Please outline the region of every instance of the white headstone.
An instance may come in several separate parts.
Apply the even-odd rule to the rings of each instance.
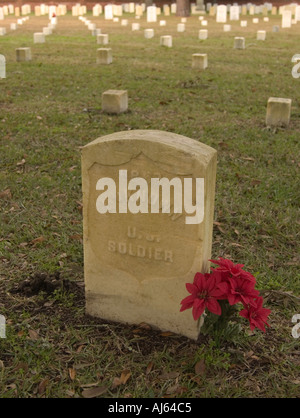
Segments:
[[[230,9],[230,20],[234,21],[239,20],[239,6],[231,6]]]
[[[199,39],[202,40],[206,40],[208,37],[208,30],[206,29],[200,29],[199,32]]]
[[[149,23],[158,21],[157,20],[156,7],[154,6],[149,6],[151,7],[147,7],[147,22]]]
[[[224,5],[221,5],[217,6],[216,22],[219,23],[226,23],[227,19],[227,7]]]
[[[289,10],[284,10],[282,14],[282,23],[281,27],[284,28],[291,28],[292,22],[292,12]]]
[[[109,4],[104,7],[104,14],[105,20],[112,20],[113,18],[113,6]]]
[[[4,55],[0,55],[0,79],[6,78],[6,60]]]

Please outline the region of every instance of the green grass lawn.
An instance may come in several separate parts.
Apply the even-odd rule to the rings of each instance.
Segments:
[[[96,50],[100,47],[85,25],[76,18],[69,15],[59,18],[57,27],[44,44],[33,44],[33,34],[48,24],[48,17],[32,17],[24,25],[0,38],[0,54],[5,54],[7,78],[0,80],[0,264],[0,312],[7,320],[7,339],[0,339],[0,397],[76,397],[89,396],[118,397],[300,397],[299,339],[292,338],[292,316],[299,313],[299,192],[300,80],[292,77],[292,56],[299,53],[300,24],[273,34],[272,25],[280,25],[280,16],[270,16],[269,23],[252,24],[252,16],[247,16],[248,28],[241,28],[239,22],[231,22],[232,31],[224,33],[222,24],[215,24],[215,18],[208,17],[208,40],[198,40],[198,31],[202,28],[197,16],[189,17],[184,34],[176,32],[178,17],[166,17],[167,27],[140,19],[141,31],[131,32],[132,15],[127,27],[87,15],[104,33],[108,33],[114,61],[110,66],[96,65]],[[193,138],[218,150],[218,161],[212,258],[225,257],[244,265],[257,279],[257,287],[265,298],[265,305],[272,310],[267,334],[249,332],[246,325],[237,339],[217,344],[212,337],[204,336],[196,343],[182,337],[149,329],[147,325],[125,326],[86,317],[84,310],[80,150],[82,146],[103,135],[130,129],[160,129]],[[292,98],[291,122],[288,128],[267,129],[264,123],[268,97]],[[101,113],[101,93],[109,89],[129,90],[129,112],[116,116]],[[192,53],[208,53],[208,68],[202,72],[191,69]],[[18,63],[15,58],[15,48],[31,46],[33,61]],[[246,36],[246,50],[233,50],[233,36]],[[173,48],[160,47],[159,37],[173,34]],[[267,29],[267,41],[255,41],[258,29]],[[155,28],[155,38],[145,39],[143,33],[145,28]],[[18,18],[8,17],[0,25],[8,28]],[[32,286],[33,279],[41,283],[45,278],[43,286]]]

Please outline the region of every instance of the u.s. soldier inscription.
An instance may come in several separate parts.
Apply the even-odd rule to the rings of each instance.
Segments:
[[[216,168],[216,151],[208,146],[188,138],[167,132],[138,130],[118,133],[99,138],[82,149],[82,169],[84,224],[84,264],[87,313],[111,320],[132,323],[146,322],[163,330],[168,330],[196,339],[199,333],[199,325],[185,312],[180,313],[180,303],[186,292],[185,283],[193,281],[194,274],[198,271],[208,271],[211,250]]]

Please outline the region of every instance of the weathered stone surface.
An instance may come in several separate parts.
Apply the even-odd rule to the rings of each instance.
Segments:
[[[16,59],[18,62],[25,61],[30,61],[31,59],[31,49],[28,47],[24,47],[20,48],[17,48],[16,51]]]
[[[109,320],[135,324],[145,322],[162,330],[168,330],[194,339],[198,337],[200,324],[194,320],[190,311],[180,312],[180,301],[188,295],[185,283],[192,282],[196,272],[208,272],[211,253],[216,169],[216,151],[208,146],[186,137],[168,132],[136,130],[116,133],[99,138],[82,148],[83,225],[84,235],[84,266],[86,298],[86,310],[88,314]],[[161,205],[158,213],[137,211],[128,211],[129,204],[139,190],[128,186],[138,178],[144,179],[147,184],[152,184],[151,179],[177,180],[181,185],[190,180],[195,183],[197,179],[204,179],[203,216],[198,223],[188,224],[186,213],[175,212],[174,205],[169,205],[169,213],[162,213],[161,195],[156,203]],[[101,183],[104,178],[114,181],[116,188],[116,213],[98,212],[104,192]],[[146,199],[150,209],[152,201],[156,199],[149,187],[149,193],[140,197],[140,203]],[[193,187],[193,205],[199,196]],[[124,184],[124,176],[120,177],[120,173],[126,173],[128,188]]]
[[[291,106],[292,100],[288,98],[278,98],[270,97],[267,104],[266,121],[266,126],[288,126],[290,119]]]
[[[116,114],[124,112],[128,109],[128,94],[126,90],[108,90],[102,94],[102,110],[107,113],[114,113]]]

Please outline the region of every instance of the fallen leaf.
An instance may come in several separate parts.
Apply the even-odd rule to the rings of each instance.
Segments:
[[[147,367],[146,370],[146,375],[149,375],[153,368],[154,364],[153,362],[150,362]]]
[[[75,240],[81,241],[82,243],[82,235],[80,234],[74,234],[72,235],[68,238]]]
[[[160,376],[159,374],[159,379],[165,380],[174,379],[178,377],[179,376],[179,372],[174,371],[172,372],[166,372],[164,371]]]
[[[107,388],[103,386],[99,387],[97,387],[83,390],[82,395],[85,398],[94,398],[102,395],[107,392]]]
[[[20,166],[21,166],[25,164],[26,162],[26,161],[23,157],[23,159],[15,165]]]
[[[44,379],[39,383],[38,388],[38,393],[41,395],[45,393],[46,388],[49,383],[49,379],[47,378]]]
[[[30,244],[35,245],[39,243],[41,243],[46,239],[42,236],[41,236],[37,238],[36,238],[31,241],[30,240]]]
[[[121,376],[119,377],[115,377],[113,380],[112,387],[114,388],[120,385],[125,385],[129,378],[130,378],[131,374],[130,370],[124,370],[121,374]]]
[[[76,370],[73,368],[69,368],[69,376],[72,381],[74,381],[76,377]]]
[[[198,361],[195,366],[195,374],[198,375],[202,375],[200,376],[204,375],[204,374],[206,370],[206,368],[205,361],[202,359]]]
[[[32,340],[37,341],[39,339],[39,335],[37,331],[32,329],[30,329],[29,332],[29,338]]]
[[[11,199],[12,197],[12,195],[10,189],[5,189],[5,190],[0,192],[0,199]]]
[[[168,332],[163,332],[158,335],[165,337],[172,336],[174,335],[174,333],[167,331]]]

